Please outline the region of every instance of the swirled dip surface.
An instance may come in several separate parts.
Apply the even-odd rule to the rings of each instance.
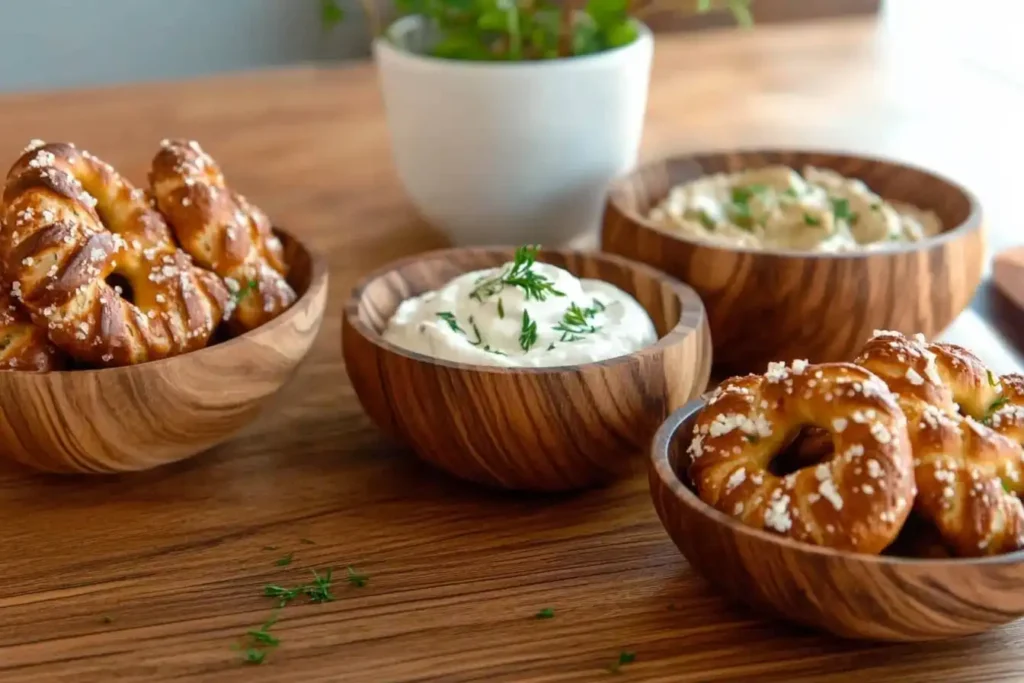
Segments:
[[[435,358],[468,364],[514,367],[533,367],[574,365],[613,358],[632,352],[657,341],[656,329],[643,307],[628,293],[602,280],[578,279],[569,272],[549,264],[533,262],[532,255],[520,260],[521,249],[516,260],[497,268],[474,271],[455,278],[440,289],[403,301],[388,323],[382,338],[400,347]]]
[[[833,252],[882,249],[898,244],[916,242],[938,234],[943,227],[934,213],[883,199],[859,180],[845,177],[831,170],[806,166],[802,176],[791,168],[777,165],[737,173],[710,175],[673,188],[666,199],[651,211],[649,218],[660,226],[687,237],[736,247]]]

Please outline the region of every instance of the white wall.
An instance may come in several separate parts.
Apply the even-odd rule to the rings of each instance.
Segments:
[[[344,25],[326,33],[320,24],[320,0],[0,0],[0,91],[70,87],[195,76],[220,71],[368,55],[369,35],[353,0],[346,0],[345,5],[352,8]]]

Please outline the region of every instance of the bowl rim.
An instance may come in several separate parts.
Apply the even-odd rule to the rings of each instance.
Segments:
[[[550,375],[596,367],[609,367],[631,362],[635,359],[658,354],[699,331],[708,324],[707,313],[702,300],[694,290],[677,279],[654,268],[627,258],[605,252],[576,249],[540,249],[536,258],[542,261],[545,253],[593,258],[617,264],[645,274],[668,285],[676,296],[680,306],[680,318],[672,328],[653,343],[630,353],[602,360],[576,364],[533,367],[513,367],[480,365],[444,360],[405,349],[383,339],[382,335],[361,320],[358,310],[366,289],[373,282],[415,262],[440,259],[456,253],[471,252],[494,255],[501,254],[510,258],[516,247],[511,245],[493,245],[489,246],[448,247],[418,253],[392,261],[364,275],[353,287],[343,307],[343,319],[365,339],[386,353],[396,354],[417,362],[455,370],[494,374]],[[696,313],[698,317],[695,326],[686,325],[686,312]]]
[[[662,487],[669,489],[679,502],[719,526],[727,527],[732,533],[746,536],[755,541],[780,545],[793,552],[819,556],[827,559],[907,567],[962,567],[988,565],[1012,565],[1024,562],[1024,550],[1004,554],[973,558],[918,558],[860,553],[809,544],[749,526],[707,504],[681,480],[669,461],[670,446],[683,425],[692,420],[704,408],[705,398],[697,398],[685,404],[670,414],[652,437],[649,463]]]
[[[296,243],[308,256],[310,261],[309,283],[305,291],[289,308],[273,319],[253,329],[212,346],[206,346],[197,350],[160,359],[136,364],[104,368],[89,368],[18,373],[19,376],[58,378],[102,374],[109,376],[119,373],[136,372],[143,368],[160,367],[188,358],[193,359],[199,355],[213,353],[236,345],[257,335],[271,333],[295,315],[300,308],[300,304],[308,303],[309,299],[327,282],[329,275],[326,260],[323,254],[311,248],[292,233],[274,225],[273,232],[287,241]]]
[[[842,259],[859,260],[874,257],[883,257],[922,251],[959,239],[966,234],[979,230],[983,224],[983,215],[980,201],[976,195],[960,182],[944,174],[914,163],[880,154],[870,153],[865,154],[839,149],[794,147],[745,146],[732,148],[716,148],[665,154],[648,160],[616,177],[608,184],[606,202],[637,227],[653,231],[665,238],[720,252],[749,254],[778,259],[800,258],[837,260]],[[657,166],[704,157],[747,156],[773,154],[824,155],[878,164],[925,175],[946,184],[967,200],[970,210],[964,221],[932,237],[916,242],[874,250],[861,249],[844,252],[819,252],[793,249],[734,247],[696,239],[670,231],[632,209],[625,206],[621,196],[625,185],[638,176]],[[931,210],[929,206],[917,209]],[[859,180],[858,176],[845,176]]]

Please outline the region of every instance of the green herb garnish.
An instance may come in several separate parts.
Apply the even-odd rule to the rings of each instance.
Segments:
[[[876,211],[880,211],[881,209],[881,204],[879,203],[875,203],[870,206],[871,210]]]
[[[633,663],[636,659],[636,655],[634,652],[626,651],[622,651],[619,655],[618,661],[609,667],[609,671],[613,673],[619,673],[622,666]]]
[[[836,220],[844,220],[851,222],[855,219],[855,213],[851,211],[849,201],[844,198],[831,198],[830,202],[832,206],[834,216]]]
[[[535,619],[550,619],[554,617],[555,613],[553,608],[548,607],[542,609],[535,614]]]
[[[482,337],[479,329],[473,317],[474,316],[470,316],[469,321],[470,324],[476,337],[475,341],[470,339],[470,343],[475,346],[479,346],[482,342]]]
[[[289,554],[276,560],[275,563],[276,566],[286,566],[292,563],[294,553],[289,553]]]
[[[755,444],[759,442],[759,437],[756,435],[751,435],[747,434],[749,435],[745,435],[745,438],[748,443]]]
[[[599,300],[595,298],[593,301],[594,306],[597,310],[602,312],[606,310],[606,306]]]
[[[818,217],[808,213],[803,213],[803,219],[805,224],[811,226],[820,226],[822,220]]]
[[[731,198],[734,203],[747,204],[752,197],[766,193],[771,188],[762,184],[752,184],[747,186],[741,186],[733,188],[731,192]]]
[[[466,334],[458,324],[456,317],[453,313],[446,311],[441,311],[436,313],[436,316],[448,324],[452,331],[464,334]]]
[[[988,382],[990,386],[994,387],[998,387],[998,381],[996,377],[993,372],[989,369],[990,370],[986,370]]]
[[[574,302],[570,306],[565,313],[560,323],[552,329],[562,332],[561,341],[578,341],[582,339],[583,335],[597,332],[600,328],[594,326],[590,321],[600,310],[604,310],[603,303],[599,309],[595,300],[595,307],[581,308]]]
[[[312,602],[324,602],[333,600],[333,596],[330,592],[332,574],[333,570],[329,568],[325,571],[324,575],[320,575],[316,570],[312,570],[315,579],[312,583],[289,588],[272,584],[264,586],[264,596],[277,598],[282,607],[303,594]]]
[[[253,291],[258,289],[258,282],[255,280],[249,280],[230,295],[235,305],[238,304]]]
[[[507,286],[518,287],[524,291],[526,300],[534,299],[538,301],[543,301],[549,296],[566,296],[555,288],[552,281],[532,270],[539,247],[535,245],[528,245],[517,248],[512,265],[496,276],[483,279],[468,296],[482,303],[486,299],[499,293]]]
[[[369,580],[368,575],[357,572],[352,566],[347,566],[347,579],[349,583],[357,587],[365,587]]]
[[[1009,398],[1005,396],[1000,396],[993,401],[988,407],[984,416],[981,421],[983,424],[990,425],[995,413],[998,412],[1001,407],[1009,402]]]
[[[524,308],[522,319],[522,325],[519,340],[520,345],[524,352],[528,352],[537,341],[537,329],[536,322],[530,319],[528,313]]]
[[[553,342],[549,344],[549,347],[547,347],[547,350],[550,351],[555,349],[555,343]]]
[[[507,356],[508,354],[500,350],[490,348],[490,345],[486,345],[483,347],[484,351],[497,355],[503,356]]]
[[[749,205],[750,204],[734,202],[727,207],[727,212],[731,221],[740,228],[747,230],[752,230],[754,223],[754,218]]]
[[[276,612],[258,629],[253,629],[245,632],[250,641],[249,645],[244,651],[242,656],[245,663],[260,664],[264,661],[269,648],[274,648],[280,645],[279,639],[268,632],[270,628],[276,621]]]
[[[499,296],[497,307],[499,318],[504,319],[505,315],[503,304],[503,300]]]

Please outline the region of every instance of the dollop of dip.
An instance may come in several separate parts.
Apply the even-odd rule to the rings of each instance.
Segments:
[[[643,307],[629,294],[605,281],[577,278],[564,269],[535,261],[536,247],[520,247],[514,260],[496,268],[468,272],[451,280],[444,287],[403,301],[384,329],[383,338],[396,346],[435,358],[468,364],[513,367],[548,367],[588,363],[625,355],[657,341],[655,326]]]
[[[687,237],[736,247],[833,252],[882,249],[898,244],[917,242],[940,233],[943,227],[936,214],[906,204],[884,200],[861,181],[845,177],[831,170],[807,166],[801,175],[790,167],[775,165],[731,174],[714,174],[674,187],[664,201],[650,211],[649,218],[662,227]]]

